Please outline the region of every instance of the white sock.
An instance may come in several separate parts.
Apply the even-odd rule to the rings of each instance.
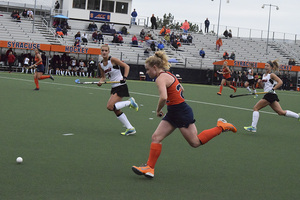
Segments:
[[[250,90],[249,85],[246,89],[250,92],[251,92],[251,88]]]
[[[134,128],[133,127],[128,120],[125,114],[126,113],[122,113],[121,115],[117,117],[124,126],[128,129]]]
[[[299,118],[299,114],[296,113],[288,110],[286,110],[286,114],[285,115],[286,117],[290,117],[298,119]]]
[[[81,77],[81,72],[79,72],[79,76]]]
[[[129,100],[127,101],[122,101],[115,103],[115,106],[116,110],[119,110],[130,105],[130,101]]]
[[[253,92],[256,93],[257,93],[256,89],[254,89]]]
[[[252,122],[252,127],[256,128],[259,118],[259,112],[257,111],[253,111]]]
[[[30,69],[26,69],[26,74],[28,74],[28,70]]]

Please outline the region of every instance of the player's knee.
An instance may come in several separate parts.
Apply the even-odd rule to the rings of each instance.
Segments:
[[[189,143],[191,147],[196,148],[200,146],[201,145],[200,141],[199,143]]]
[[[114,111],[114,106],[112,105],[107,105],[107,109],[110,111]]]

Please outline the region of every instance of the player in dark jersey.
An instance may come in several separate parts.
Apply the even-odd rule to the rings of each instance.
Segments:
[[[161,51],[157,51],[154,55],[148,58],[145,65],[146,71],[150,78],[156,78],[156,83],[159,93],[159,99],[156,111],[157,117],[162,117],[164,113],[163,114],[162,110],[166,103],[168,111],[161,121],[156,130],[152,136],[152,142],[150,148],[150,153],[148,159],[147,164],[139,167],[133,166],[132,169],[137,175],[144,175],[149,178],[154,178],[154,168],[161,151],[162,146],[161,142],[178,127],[180,131],[189,144],[193,147],[198,147],[224,131],[231,131],[235,132],[238,130],[231,124],[221,118],[218,119],[217,126],[211,129],[205,130],[198,134],[192,109],[185,101],[183,95],[183,88],[176,77],[171,73],[166,71],[171,66],[165,53]]]

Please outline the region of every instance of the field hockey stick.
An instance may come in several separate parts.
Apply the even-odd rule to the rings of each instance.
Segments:
[[[256,92],[258,93],[253,93],[241,94],[235,95],[231,94],[230,97],[231,98],[239,97],[243,96],[256,95],[261,94],[265,94],[269,92]]]
[[[75,83],[80,84],[98,84],[98,82],[81,82],[79,81],[81,80],[77,79],[76,78]],[[103,82],[99,82],[102,84],[107,84],[116,83],[120,83],[120,81],[105,81]]]

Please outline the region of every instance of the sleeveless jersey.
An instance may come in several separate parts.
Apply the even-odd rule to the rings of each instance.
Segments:
[[[24,60],[24,64],[29,65],[29,62],[30,60],[27,56]]]
[[[250,80],[254,79],[253,75],[251,75],[252,71],[250,68],[248,71],[247,77],[249,81]]]
[[[223,77],[226,79],[231,78],[231,77],[230,73],[226,73],[228,74],[223,74]],[[226,69],[228,68],[223,68],[223,73],[230,72]]]
[[[113,64],[111,62],[111,57],[108,58],[108,63],[105,67],[102,60],[100,64],[104,72],[106,77],[107,78],[111,81],[118,81],[123,80],[123,77],[119,66],[117,65],[113,66]],[[125,83],[121,84],[122,83],[113,83],[112,86],[112,88],[122,85],[126,84]]]
[[[267,92],[273,89],[273,88],[277,83],[275,80],[271,79],[270,75],[272,74],[263,74],[262,82],[264,83],[264,92]]]
[[[174,82],[167,88],[167,100],[166,104],[169,106],[172,105],[176,105],[184,102],[185,101],[182,92],[183,94],[183,91],[181,85],[176,77],[171,73],[167,71],[168,72],[163,72],[161,73],[166,73],[173,77],[174,78]]]
[[[35,62],[38,62],[36,65],[40,65],[44,63],[42,61],[38,62],[39,61],[39,58],[35,55]]]

